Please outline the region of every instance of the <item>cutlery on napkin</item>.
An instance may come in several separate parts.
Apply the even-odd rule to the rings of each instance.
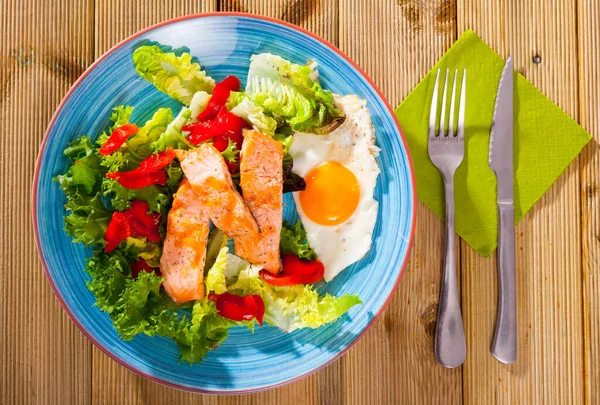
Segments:
[[[489,137],[498,85],[505,61],[486,44],[472,31],[466,31],[415,88],[395,111],[407,140],[413,160],[417,185],[417,194],[420,201],[442,219],[444,218],[444,190],[442,176],[429,160],[427,150],[427,137],[429,105],[438,67],[443,71],[459,66],[469,70],[467,104],[479,106],[466,112],[465,158],[455,175],[455,204],[462,208],[456,212],[456,231],[468,244],[480,254],[487,257],[493,253],[497,245],[497,208],[496,177],[488,164]],[[514,80],[515,103],[514,108],[514,189],[515,223],[519,222],[579,153],[591,138],[587,132],[519,73],[515,73]]]
[[[592,137],[570,117],[537,89],[522,75],[513,71],[511,58],[506,62],[472,31],[466,31],[415,88],[395,111],[407,140],[414,164],[418,199],[444,220],[444,185],[441,174],[428,158],[428,137],[429,103],[437,71],[459,66],[470,71],[468,88],[467,105],[479,105],[477,109],[468,110],[466,115],[465,158],[455,173],[455,205],[461,208],[455,212],[456,232],[479,254],[488,257],[498,246],[498,229],[501,224],[498,264],[500,290],[498,316],[492,352],[501,362],[510,363],[516,361],[516,283],[514,249],[514,227],[540,198],[588,142]],[[504,70],[510,84],[510,91],[499,81]],[[494,137],[494,145],[490,145],[490,136]],[[512,154],[512,161],[505,160]]]

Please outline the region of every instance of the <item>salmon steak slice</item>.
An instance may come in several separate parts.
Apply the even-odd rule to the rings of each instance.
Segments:
[[[216,227],[224,232],[229,238],[243,237],[256,238],[259,233],[259,227],[246,204],[236,189],[222,154],[211,144],[205,143],[190,151],[176,150],[177,155],[184,173],[201,204]]]
[[[187,179],[183,179],[177,192],[174,196],[174,200],[167,219],[167,231],[160,263],[160,270],[164,277],[163,285],[167,293],[176,304],[181,304],[189,301],[203,299],[205,295],[204,280],[204,270],[208,237],[210,226],[209,216]]]
[[[240,183],[244,199],[260,229],[260,235],[256,237],[249,237],[249,235],[240,235],[234,239],[236,254],[252,263],[262,265],[268,272],[277,273],[281,270],[281,264],[279,244],[282,225],[283,203],[282,189],[283,185],[283,174],[282,170],[283,156],[282,144],[268,136],[253,130],[245,130],[241,153],[240,172]]]

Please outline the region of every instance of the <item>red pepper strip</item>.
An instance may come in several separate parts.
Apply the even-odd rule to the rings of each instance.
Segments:
[[[130,221],[132,232],[135,236],[142,236],[153,242],[158,243],[160,242],[159,224],[160,222],[160,213],[156,213],[148,214],[149,207],[147,203],[143,201],[136,200],[131,203],[130,209],[128,210],[131,216]]]
[[[228,293],[218,295],[214,294],[209,294],[209,299],[216,303],[216,307],[220,316],[236,321],[251,320],[255,318],[262,327],[263,323],[263,318],[265,310],[263,299],[258,295],[252,295],[243,297]]]
[[[217,136],[222,134],[221,124],[215,119],[211,120],[189,124],[182,127],[182,130],[192,132],[187,136],[187,140],[194,145],[198,145],[203,142]]]
[[[324,273],[324,266],[319,260],[303,260],[294,255],[289,254],[282,257],[282,271],[278,274],[273,274],[263,269],[259,273],[263,280],[269,284],[276,286],[287,286],[301,284],[313,284],[323,279]]]
[[[125,124],[115,129],[107,140],[104,144],[99,150],[100,154],[108,156],[109,155],[120,148],[127,140],[131,136],[138,132],[138,127],[134,124]]]
[[[144,159],[140,164],[138,168],[132,171],[136,173],[148,173],[156,171],[162,169],[168,165],[173,161],[176,156],[175,152],[172,148],[168,148],[167,150],[157,153],[151,155]]]
[[[186,137],[192,144],[197,145],[206,140],[220,136],[226,139],[230,139],[236,143],[236,147],[240,150],[243,142],[242,130],[246,128],[250,128],[250,125],[243,119],[229,112],[223,107],[215,119],[207,121],[194,123],[184,126],[182,130],[192,132]],[[223,150],[228,146],[226,142]]]
[[[117,180],[123,187],[130,189],[137,189],[157,184],[163,186],[167,183],[167,173],[162,170],[153,172],[147,173],[119,172],[107,173],[106,177]]]
[[[205,110],[200,113],[197,118],[198,121],[205,121],[214,119],[220,110],[226,103],[230,95],[230,91],[239,91],[240,86],[240,82],[238,78],[234,76],[228,76],[222,81],[216,84],[210,99]]]
[[[146,202],[136,200],[131,203],[131,208],[121,212],[114,212],[106,230],[105,239],[108,243],[105,247],[105,252],[110,252],[116,248],[120,243],[129,237],[134,236],[138,236],[145,237],[152,242],[159,243],[160,241],[159,225],[160,221],[160,214],[156,213],[148,214],[149,207]]]
[[[105,237],[107,243],[105,247],[105,252],[111,252],[124,240],[131,236],[132,236],[132,230],[130,224],[128,212],[114,212],[106,230]]]
[[[134,200],[131,204],[130,210],[133,216],[141,220],[143,224],[146,228],[150,229],[154,227],[158,227],[160,220],[160,213],[154,213],[148,214],[149,208],[148,204],[144,201],[138,200]]]
[[[150,267],[147,263],[143,258],[140,258],[139,260],[131,264],[131,274],[134,279],[138,278],[140,272],[145,272],[150,273],[154,272],[158,277],[162,276],[159,269]]]

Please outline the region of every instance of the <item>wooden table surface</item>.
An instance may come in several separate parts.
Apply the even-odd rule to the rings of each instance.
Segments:
[[[0,318],[0,403],[81,404],[169,403],[386,404],[398,403],[473,404],[511,403],[516,404],[600,404],[600,146],[600,68],[600,2],[596,0],[150,0],[142,2],[119,0],[32,1],[0,0]],[[432,344],[441,275],[443,223],[419,203],[415,239],[408,268],[388,309],[365,337],[343,357],[319,373],[279,389],[247,396],[221,397],[185,393],[152,383],[121,367],[98,350],[82,334],[63,311],[45,279],[36,252],[31,224],[30,189],[36,155],[45,129],[57,105],[78,76],[98,57],[123,38],[147,26],[185,14],[216,11],[243,11],[272,16],[303,26],[337,45],[367,71],[393,104],[397,105],[465,29],[473,29],[502,56],[513,55],[516,68],[595,137],[517,227],[517,259],[519,350],[517,363],[509,366],[498,363],[489,352],[494,329],[496,304],[496,259],[479,257],[467,244],[460,242],[460,282],[468,351],[464,366],[451,370],[440,367],[433,357]]]

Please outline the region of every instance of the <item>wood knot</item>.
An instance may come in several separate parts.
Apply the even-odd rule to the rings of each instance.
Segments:
[[[391,335],[397,333],[396,323],[393,317],[390,312],[391,311],[386,311],[386,312],[383,319],[384,323],[385,330],[388,335]]]
[[[407,24],[409,30],[415,32],[421,31],[424,26],[425,14],[423,5],[419,1],[415,0],[398,0],[397,4],[400,8],[401,14]]]
[[[437,8],[435,16],[435,29],[438,33],[445,34],[452,32],[454,32],[456,25],[456,10],[457,8],[455,0],[446,0]]]
[[[22,47],[17,50],[12,50],[11,55],[16,59],[18,66],[23,68],[31,66],[35,63],[35,53],[34,49],[26,50]]]
[[[286,3],[282,14],[281,19],[296,25],[300,25],[308,20],[315,12],[318,8],[320,4],[320,0],[291,0]]]
[[[585,187],[585,192],[588,199],[593,198],[597,192],[598,191],[598,187],[596,184],[592,183]]]
[[[425,330],[425,333],[429,341],[433,342],[435,334],[437,316],[438,304],[433,303],[428,306],[420,317],[420,321],[423,326]]]
[[[53,72],[63,77],[72,82],[74,82],[85,70],[84,64],[79,61],[75,58],[69,58],[65,56],[56,54],[58,55],[49,55],[43,62],[46,67]]]

